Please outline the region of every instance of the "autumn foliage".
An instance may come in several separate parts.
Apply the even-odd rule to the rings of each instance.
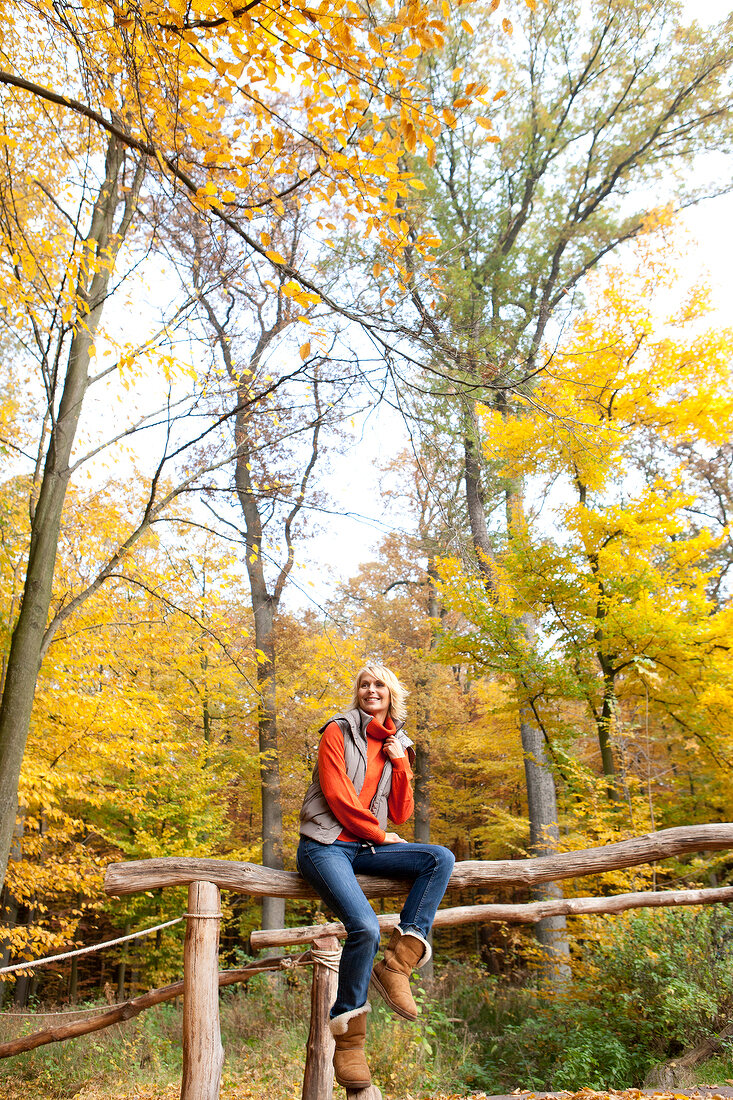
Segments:
[[[731,643],[733,335],[714,312],[706,286],[687,277],[689,242],[675,208],[703,197],[684,177],[705,146],[729,153],[730,24],[709,41],[672,0],[585,6],[572,0],[365,4],[351,0],[263,3],[0,0],[0,676],[0,862],[8,861],[0,903],[0,967],[152,926],[183,913],[182,890],[109,900],[101,887],[108,862],[195,854],[293,867],[300,802],[315,761],[319,727],[350,698],[354,670],[374,656],[396,669],[409,690],[409,732],[417,744],[415,837],[448,844],[460,859],[501,859],[548,850],[585,848],[668,826],[730,819],[733,752]],[[532,936],[509,927],[442,933],[450,953],[478,968],[438,987],[489,1034],[488,1001],[503,1023],[503,1052],[532,1047],[531,1015],[490,1000],[486,981],[534,995],[548,962]],[[1,982],[5,1002],[119,1000],[179,975],[182,924],[134,944]],[[575,1001],[552,1003],[587,1038],[586,1061],[552,1070],[570,1086],[615,1050],[620,1083],[633,1040],[607,1031],[592,997],[611,971],[609,937],[632,971],[639,942],[658,970],[649,928],[586,919],[561,930]],[[577,894],[728,882],[731,859],[722,853],[565,885]],[[237,964],[263,914],[249,897],[223,897],[222,961]],[[422,1075],[456,1022],[435,996],[435,1035],[400,1048],[404,1074]],[[369,491],[381,504],[379,540],[348,484],[359,435],[370,440]],[[712,953],[718,931],[701,923],[670,932],[668,956],[689,931]],[[532,764],[557,805],[541,819],[528,786]],[[721,1026],[730,994],[723,978],[699,1029]],[[298,901],[281,918],[294,925],[323,919],[322,906]],[[619,969],[630,1029],[649,1022]],[[654,210],[648,193],[675,168],[682,181]],[[308,564],[310,536],[327,532],[330,559]],[[462,1080],[484,1080],[466,1037]],[[347,580],[345,537],[367,548]],[[318,569],[328,592],[314,599],[307,569]],[[248,1097],[248,1086],[232,1081],[224,1095]],[[344,537],[343,512],[363,524]]]

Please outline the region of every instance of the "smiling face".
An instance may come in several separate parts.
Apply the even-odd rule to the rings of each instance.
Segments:
[[[383,725],[388,714],[390,703],[390,691],[384,682],[366,671],[360,678],[357,693],[360,708],[367,713],[374,717]]]

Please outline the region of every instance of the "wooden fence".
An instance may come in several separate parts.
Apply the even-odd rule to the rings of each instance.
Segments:
[[[297,899],[317,896],[297,873],[279,871],[247,863],[207,859],[171,857],[109,865],[104,890],[114,897],[171,886],[189,885],[183,981],[149,993],[85,1021],[78,1021],[0,1045],[0,1058],[78,1035],[130,1018],[150,1006],[183,994],[183,1063],[182,1100],[218,1100],[224,1054],[219,1029],[218,989],[266,970],[294,964],[313,966],[310,1026],[302,1092],[303,1100],[325,1100],[333,1094],[332,1040],[328,1026],[328,1013],[335,996],[338,941],[347,934],[340,923],[254,932],[250,938],[253,949],[310,944],[310,948],[296,960],[288,957],[258,961],[238,970],[219,972],[218,963],[221,888],[254,895]],[[447,891],[468,888],[486,889],[516,885],[530,886],[644,864],[674,856],[733,848],[733,822],[666,829],[602,847],[525,860],[466,861],[455,864]],[[733,901],[733,886],[719,888],[687,889],[632,893],[605,897],[579,897],[522,904],[486,904],[440,909],[434,926],[438,927],[481,921],[534,923],[547,916],[562,914],[614,913],[633,908],[707,904]],[[400,896],[409,890],[409,882],[366,876],[358,879],[368,897]],[[380,1092],[376,1089],[347,1092],[348,1100],[378,1100]],[[383,929],[398,923],[397,914],[378,916]]]

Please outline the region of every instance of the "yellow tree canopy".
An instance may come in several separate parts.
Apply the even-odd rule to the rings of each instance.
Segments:
[[[5,142],[12,145],[27,136],[28,104],[55,117],[61,139],[70,110],[99,132],[117,135],[158,169],[160,178],[230,225],[249,246],[285,268],[288,260],[270,246],[274,225],[289,201],[346,205],[346,216],[369,232],[374,226],[397,265],[409,239],[399,208],[412,186],[422,186],[400,159],[420,146],[430,152],[442,127],[455,125],[455,113],[437,109],[418,77],[417,61],[423,53],[441,48],[452,22],[465,22],[460,2],[445,0],[437,6],[414,0],[374,9],[350,0],[284,0],[276,5],[255,2],[239,6],[201,0],[129,5],[89,0],[73,7],[41,2],[0,3],[4,32],[2,82],[15,109],[16,132],[6,131]],[[306,305],[310,282],[301,275],[289,289]],[[463,89],[466,106],[489,90],[474,81]],[[427,253],[431,244],[413,236],[410,247]]]

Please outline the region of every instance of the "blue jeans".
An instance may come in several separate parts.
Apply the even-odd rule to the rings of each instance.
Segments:
[[[330,1017],[362,1007],[366,1002],[373,961],[379,946],[381,932],[376,915],[356,879],[357,874],[414,880],[400,914],[400,927],[403,932],[416,931],[424,938],[429,934],[436,911],[445,891],[455,860],[452,853],[443,846],[415,843],[387,843],[372,847],[364,843],[341,841],[326,844],[301,836],[296,859],[298,871],[343,923],[348,933],[340,962],[337,995]]]

